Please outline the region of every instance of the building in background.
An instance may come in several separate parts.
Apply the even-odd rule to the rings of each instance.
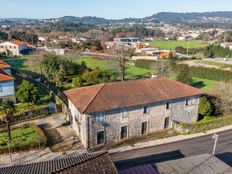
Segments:
[[[1,54],[17,56],[22,55],[31,54],[36,48],[35,46],[31,45],[28,43],[17,40],[14,40],[10,41],[4,42],[0,44],[0,52]]]

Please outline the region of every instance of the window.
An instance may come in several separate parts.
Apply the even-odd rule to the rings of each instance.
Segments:
[[[14,46],[14,49],[16,49],[16,46]]]
[[[97,116],[97,123],[102,123],[106,120],[105,119],[104,113],[99,113]]]
[[[151,109],[147,106],[144,106],[143,112],[144,114],[148,114],[150,110]]]
[[[128,127],[127,126],[123,126],[122,128],[121,126],[121,139],[128,137]]]
[[[129,114],[127,109],[123,109],[122,116],[124,118],[128,118]]]
[[[101,132],[97,132],[97,145],[104,144],[105,142],[105,132],[103,131],[99,131]]]
[[[168,101],[166,104],[166,108],[167,110],[170,109],[170,103]]]
[[[148,123],[147,122],[143,122],[142,124],[141,133],[142,135],[147,133],[147,132],[148,126],[147,128]]]
[[[0,92],[3,92],[3,88],[1,84],[0,87]]]
[[[170,123],[170,118],[168,117],[166,117],[164,121],[164,129],[170,128],[169,127]]]
[[[189,104],[189,99],[186,99],[185,104],[187,107]]]
[[[1,48],[4,48],[4,46],[1,46]]]

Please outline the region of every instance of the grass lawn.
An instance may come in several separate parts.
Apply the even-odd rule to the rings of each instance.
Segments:
[[[152,41],[154,42],[150,42],[151,46],[156,48],[165,49],[175,50],[176,47],[181,46],[185,48],[187,48],[188,46],[188,41]],[[197,48],[201,48],[206,46],[209,45],[205,42],[196,40],[193,40],[189,42],[189,47],[191,49]]]
[[[28,60],[24,57],[19,57],[15,58],[0,58],[0,60],[3,60],[7,63],[14,68],[18,70],[23,71],[29,70],[29,67],[25,65],[25,62]]]
[[[195,62],[200,63],[202,64],[215,66],[222,69],[225,68],[232,68],[232,65],[222,63],[218,62],[211,61],[207,60],[200,60]]]
[[[115,72],[115,70],[117,66],[117,61],[113,60],[100,59],[84,57],[82,57],[77,59],[77,63],[86,62],[86,63],[89,68],[95,68],[97,66],[104,70],[110,70]],[[127,69],[126,70],[126,78],[131,79],[137,78],[135,77],[137,76],[144,76],[149,74],[150,72],[150,70],[144,68],[140,68],[136,67],[133,61],[127,61],[126,64]]]
[[[211,80],[205,79],[195,77],[191,78],[193,79],[193,83],[192,86],[198,88],[202,89],[204,93],[210,94],[213,91],[211,91],[219,82]],[[176,80],[176,74],[173,73],[169,75],[169,78],[175,80]]]
[[[35,148],[39,145],[37,145],[37,140],[41,138],[36,127],[31,125],[26,125],[28,126],[22,126],[22,127],[11,130],[11,142],[10,144],[12,151],[15,151],[23,149],[24,150],[29,150],[31,146],[31,148]],[[0,151],[5,152],[3,151],[7,151],[8,147],[7,146],[7,132],[3,132],[1,133],[0,134]],[[25,148],[27,147],[28,149]]]

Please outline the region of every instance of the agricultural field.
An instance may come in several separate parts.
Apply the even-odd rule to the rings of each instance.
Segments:
[[[188,48],[188,44],[190,49],[202,48],[207,46],[208,44],[205,42],[197,40],[193,40],[188,43],[188,41],[174,41],[171,40],[167,41],[156,41],[150,42],[150,45],[153,47],[161,49],[175,50],[176,47],[181,46],[185,48]]]
[[[78,58],[76,62],[78,63],[85,62],[89,68],[94,68],[98,66],[99,67],[104,70],[109,70],[113,72],[117,71],[118,64],[117,61],[113,60],[98,59],[94,58],[83,57],[79,58]],[[130,61],[127,61],[126,64],[126,78],[131,79],[133,79],[139,76],[145,76],[149,75],[150,71],[150,70],[143,68],[139,68],[135,66],[134,62]]]

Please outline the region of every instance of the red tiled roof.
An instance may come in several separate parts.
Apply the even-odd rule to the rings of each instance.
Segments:
[[[0,82],[4,81],[15,80],[11,75],[4,70],[5,68],[9,68],[12,67],[5,62],[4,61],[0,61]]]
[[[65,91],[65,94],[75,106],[81,113],[91,113],[98,112],[115,109],[135,106],[147,104],[149,103],[165,101],[180,98],[188,97],[202,94],[201,90],[184,84],[176,81],[165,78],[153,78],[151,79],[135,80],[120,82],[116,82],[97,85],[71,90]]]
[[[19,40],[10,40],[12,41],[8,41],[11,43],[17,45],[27,45],[27,43]]]
[[[11,68],[11,66],[5,62],[1,60],[0,61],[0,69],[9,68]]]

